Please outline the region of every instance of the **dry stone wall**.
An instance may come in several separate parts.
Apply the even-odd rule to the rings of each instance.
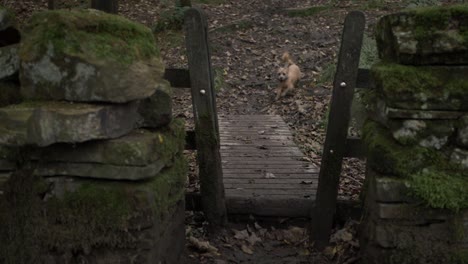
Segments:
[[[184,194],[187,166],[183,153],[185,142],[185,130],[183,121],[172,119],[171,87],[163,78],[164,67],[151,32],[148,28],[120,17],[93,10],[49,10],[35,14],[24,28],[20,43],[8,43],[0,47],[0,221],[0,263],[177,263],[185,244],[184,211]],[[14,26],[13,17],[7,10],[0,8],[0,34]]]
[[[409,10],[383,17],[378,23],[376,32],[379,54],[382,61],[371,68],[374,86],[365,96],[370,109],[370,118],[365,125],[363,138],[368,148],[366,182],[365,217],[362,224],[362,236],[361,245],[365,263],[393,264],[412,263],[468,263],[468,81],[468,5],[445,6]]]

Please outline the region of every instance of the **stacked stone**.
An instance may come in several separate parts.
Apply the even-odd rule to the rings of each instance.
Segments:
[[[179,120],[172,120],[171,87],[163,78],[164,67],[150,29],[120,17],[89,9],[48,11],[35,14],[24,28],[20,45],[0,47],[0,54],[8,53],[11,57],[6,77],[2,75],[1,81],[10,76],[15,76],[15,100],[4,103],[0,109],[0,182],[2,194],[0,198],[0,222],[4,223],[0,229],[0,235],[17,231],[16,241],[3,241],[0,250],[0,263],[24,256],[15,256],[17,250],[7,247],[21,244],[21,252],[28,252],[36,263],[176,263],[184,246],[184,187],[186,176],[186,162],[182,153],[185,139],[184,124]],[[29,217],[20,221],[11,216],[16,212]],[[28,237],[22,237],[26,230],[36,230]],[[2,55],[0,68],[9,62]],[[23,189],[30,190],[28,195],[16,192]],[[17,263],[26,262],[18,259]]]
[[[377,24],[376,33],[379,55],[382,61],[372,68],[374,88],[365,95],[369,103],[371,119],[364,126],[363,139],[368,148],[365,213],[363,224],[361,245],[365,263],[467,263],[468,259],[468,86],[468,5],[434,7],[410,10],[383,17]]]

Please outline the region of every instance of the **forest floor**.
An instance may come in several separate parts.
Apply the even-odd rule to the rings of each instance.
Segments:
[[[243,114],[267,114],[280,115],[290,127],[295,141],[310,162],[319,166],[324,139],[334,70],[345,16],[350,10],[362,10],[366,17],[366,31],[361,58],[361,67],[368,67],[377,59],[375,43],[372,36],[376,21],[382,16],[408,6],[410,2],[419,4],[440,2],[432,0],[349,0],[210,0],[193,0],[194,5],[202,8],[208,16],[209,35],[217,94],[218,115]],[[321,252],[314,251],[308,241],[306,229],[307,219],[257,219],[251,216],[246,219],[231,219],[228,227],[213,236],[206,232],[206,224],[201,213],[188,211],[186,219],[187,227],[187,248],[183,263],[318,263],[358,263],[359,244],[356,233],[358,222],[351,220],[333,230],[332,245]],[[120,2],[119,14],[151,27],[163,18],[181,16],[177,12],[169,14],[167,10],[174,10],[174,0],[125,0]],[[281,54],[285,51],[289,52],[304,74],[303,80],[293,94],[275,101],[276,72]],[[166,29],[154,34],[167,67],[186,68],[185,44],[181,30]],[[358,200],[364,178],[364,161],[356,159],[346,159],[343,165],[339,191],[339,199]],[[1,0],[0,4],[10,7],[15,11],[21,25],[33,12],[47,7],[47,0]],[[174,116],[187,120],[188,126],[192,125],[193,114],[190,93],[179,91],[174,94]],[[189,192],[197,192],[199,188],[194,153],[187,153],[191,161],[191,169],[187,187]],[[350,134],[359,134],[359,125],[365,117],[356,99],[353,105],[353,119]],[[284,10],[292,8],[301,8],[315,6],[307,12],[294,15]],[[83,2],[78,0],[69,0],[69,2]]]

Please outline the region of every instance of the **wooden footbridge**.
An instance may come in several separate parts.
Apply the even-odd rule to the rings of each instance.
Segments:
[[[311,218],[311,240],[320,248],[328,243],[336,208],[338,185],[343,157],[356,157],[362,154],[359,139],[347,138],[351,104],[355,87],[368,88],[368,72],[357,68],[359,60],[365,21],[364,16],[361,12],[352,12],[346,17],[335,77],[326,138],[320,169],[303,160],[303,155],[293,141],[293,137],[287,125],[280,116],[258,115],[249,115],[217,116],[216,105],[208,41],[206,19],[202,11],[196,8],[190,8],[185,15],[186,45],[189,64],[187,69],[166,69],[165,77],[173,87],[186,87],[191,89],[195,123],[195,131],[188,131],[188,145],[197,150],[197,157],[201,190],[201,204],[206,218],[212,226],[224,225],[228,213],[274,216],[305,216]],[[116,12],[116,0],[93,0],[93,5],[108,12]]]
[[[319,169],[303,159],[303,155],[293,141],[293,137],[288,127],[280,116],[266,115],[233,115],[231,116],[220,117],[220,150],[222,161],[223,180],[225,190],[228,213],[239,214],[249,214],[271,216],[310,216],[310,211],[316,196]]]

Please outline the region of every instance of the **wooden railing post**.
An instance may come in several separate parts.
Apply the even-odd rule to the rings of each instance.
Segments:
[[[117,14],[118,12],[118,0],[92,0],[91,3],[91,8],[92,8],[103,11],[108,13]],[[57,8],[56,7],[55,2],[54,0],[48,0],[48,9],[52,10]]]
[[[227,218],[221,161],[219,137],[214,88],[207,34],[207,26],[206,17],[200,9],[192,8],[186,12],[185,17],[186,43],[190,76],[191,88],[195,123],[197,154],[197,159],[199,167],[200,189],[202,197],[202,204],[206,219],[214,227],[221,226],[226,223]]]
[[[91,3],[91,8],[97,9],[108,13],[117,14],[118,12],[118,0],[92,0]]]
[[[345,151],[351,109],[351,105],[358,74],[358,67],[365,23],[365,18],[363,12],[353,11],[346,16],[341,43],[340,51],[335,75],[328,123],[321,164],[317,194],[316,205],[312,212],[311,220],[310,235],[311,240],[317,248],[321,249],[328,245],[336,209],[337,196],[343,158]]]

